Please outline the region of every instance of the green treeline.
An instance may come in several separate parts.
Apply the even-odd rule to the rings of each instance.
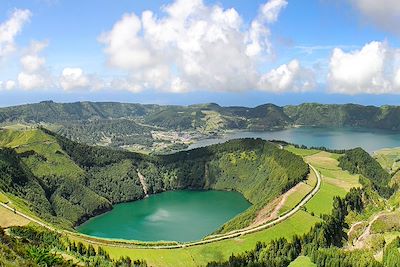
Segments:
[[[339,166],[343,169],[348,171],[353,174],[360,174],[367,178],[371,184],[373,189],[377,191],[380,195],[386,198],[390,197],[395,190],[388,185],[391,179],[391,175],[386,171],[382,168],[380,164],[364,150],[360,148],[356,148],[351,150],[347,150],[343,156],[339,158]],[[369,186],[365,182],[364,180],[364,186]]]
[[[237,255],[232,255],[227,262],[209,262],[208,267],[225,266],[257,266],[280,267],[288,266],[293,261],[300,255],[307,255],[317,266],[342,267],[350,267],[357,266],[361,267],[396,266],[400,263],[400,258],[396,257],[398,252],[393,249],[398,247],[398,243],[387,248],[384,258],[385,266],[375,260],[372,255],[362,251],[348,252],[340,249],[347,238],[345,231],[346,226],[345,219],[349,211],[354,211],[359,213],[363,211],[363,205],[362,203],[363,193],[362,189],[353,189],[343,198],[335,197],[331,215],[324,216],[323,222],[317,224],[306,234],[302,236],[294,236],[291,241],[282,238],[266,244],[259,242],[253,250]],[[396,265],[386,265],[387,260]]]

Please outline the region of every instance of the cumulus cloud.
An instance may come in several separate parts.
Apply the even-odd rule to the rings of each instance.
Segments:
[[[25,54],[21,57],[20,61],[22,70],[18,75],[18,83],[20,88],[25,90],[40,89],[46,89],[52,86],[52,80],[51,76],[45,66],[46,61],[44,57],[40,56],[40,53],[47,47],[48,43],[47,41],[40,42],[36,41],[32,41],[30,45]]]
[[[288,4],[286,0],[270,0],[261,6],[259,12],[258,16],[252,21],[251,26],[247,33],[246,37],[249,42],[246,48],[246,54],[249,56],[257,56],[264,51],[270,52],[271,46],[269,39],[270,31],[266,25],[276,22],[281,11]]]
[[[350,52],[346,52],[338,48],[334,49],[331,57],[329,66],[328,83],[332,92],[348,94],[370,93],[374,94],[387,93],[400,93],[400,63],[400,50],[392,48],[385,42],[379,42],[375,41],[365,45],[362,49]]]
[[[78,89],[84,88],[90,86],[90,81],[89,77],[85,74],[81,68],[64,68],[61,75],[60,80],[60,84],[63,89],[69,91],[69,90]]]
[[[400,1],[396,0],[350,0],[351,2],[360,12],[368,21],[373,23],[379,27],[396,34],[400,34],[400,30],[398,26],[400,23]]]
[[[136,13],[126,14],[114,24],[113,28],[99,37],[99,41],[105,45],[104,49],[110,66],[124,70],[130,74],[128,79],[117,79],[110,84],[130,91],[137,92],[150,88],[163,91],[176,92],[185,92],[193,90],[232,91],[240,91],[258,88],[262,76],[266,79],[258,70],[260,59],[270,53],[270,35],[269,24],[276,22],[281,11],[287,4],[287,0],[270,0],[260,7],[258,14],[249,27],[244,24],[241,17],[234,8],[225,9],[219,5],[205,5],[202,0],[187,1],[183,0],[178,0],[164,7],[162,16],[157,16],[151,11],[145,11],[139,17]],[[263,86],[262,90],[301,90],[299,83],[295,79],[304,76],[299,74],[302,69],[299,65],[298,69],[290,69],[294,80],[287,85],[277,88]],[[290,88],[293,84],[297,88]]]
[[[307,91],[315,87],[314,74],[310,69],[305,68],[301,66],[299,60],[293,60],[287,64],[284,64],[275,69],[272,70],[262,76],[259,82],[258,86],[259,90],[280,92],[291,91],[295,91],[300,92]]]
[[[24,10],[16,9],[11,15],[8,20],[0,24],[0,59],[1,59],[15,50],[15,38],[21,31],[23,27],[29,20],[31,16],[31,12],[28,10]]]
[[[16,82],[12,80],[8,80],[6,81],[0,81],[0,90],[13,90],[16,86]]]

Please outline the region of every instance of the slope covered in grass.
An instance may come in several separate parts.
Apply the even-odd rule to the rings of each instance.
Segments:
[[[308,167],[300,157],[279,148],[273,144],[259,139],[232,140],[225,143],[167,155],[146,155],[100,147],[94,147],[74,142],[66,138],[43,129],[34,129],[25,131],[5,130],[0,131],[0,156],[3,155],[4,166],[0,169],[4,175],[0,181],[1,189],[25,199],[32,209],[48,220],[58,222],[61,218],[65,225],[71,226],[97,214],[112,208],[112,204],[140,199],[145,196],[144,185],[149,193],[154,193],[178,189],[203,189],[234,190],[240,192],[253,204],[251,208],[222,227],[223,232],[244,227],[250,224],[259,210],[270,201],[305,178],[308,172]],[[138,173],[144,177],[141,182]]]

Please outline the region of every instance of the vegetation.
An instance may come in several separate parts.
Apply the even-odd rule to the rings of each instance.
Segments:
[[[311,261],[318,266],[383,266],[369,254],[362,251],[356,252],[346,252],[339,249],[343,244],[347,237],[344,231],[346,226],[345,219],[349,211],[362,212],[363,208],[362,204],[362,195],[361,190],[351,190],[344,199],[336,197],[334,201],[333,209],[331,215],[324,217],[324,221],[317,224],[306,234],[302,236],[294,236],[291,241],[281,238],[267,244],[263,243],[258,243],[254,249],[238,255],[232,255],[227,262],[210,262],[207,266],[288,266],[291,262],[296,260],[298,256],[302,254],[310,257]],[[395,261],[397,265],[399,262],[400,258]]]
[[[80,265],[89,266],[124,267],[143,267],[147,266],[146,262],[142,260],[132,260],[128,257],[122,257],[116,260],[111,259],[102,247],[98,247],[97,251],[92,245],[86,246],[81,243],[75,244],[59,234],[37,227],[28,226],[26,227],[11,227],[7,235],[1,227],[0,230],[0,265],[5,267],[18,266],[56,266],[61,267],[76,266]]]
[[[382,196],[388,198],[394,193],[394,189],[389,186],[390,180],[391,182],[391,177],[389,173],[383,169],[377,161],[361,148],[354,148],[356,149],[349,150],[339,159],[340,165],[343,169],[347,170],[351,173],[356,173],[361,174],[370,181],[373,188]]]
[[[222,133],[226,130],[234,130],[238,129],[260,131],[279,129],[296,125],[319,127],[345,127],[381,129],[399,131],[400,120],[399,122],[400,107],[394,106],[373,107],[350,104],[342,105],[302,104],[303,105],[281,107],[271,104],[265,104],[253,108],[243,107],[222,107],[216,104],[208,104],[185,106],[171,106],[149,105],[102,102],[57,103],[50,101],[46,101],[38,103],[11,107],[0,108],[0,125],[6,125],[20,123],[30,125],[41,124],[72,140],[91,145],[103,145],[115,147],[139,146],[152,147],[158,142],[152,135],[153,130],[190,132],[194,138],[205,137],[215,134]],[[160,151],[172,149],[176,144],[172,142],[160,142],[170,148],[160,148]],[[179,147],[184,147],[185,143],[179,143]]]
[[[112,207],[116,203],[140,199],[145,196],[144,185],[150,193],[184,188],[230,190],[239,191],[253,204],[251,208],[219,229],[220,233],[247,226],[263,206],[307,177],[308,168],[301,158],[314,165],[323,176],[321,189],[304,208],[287,220],[268,229],[231,240],[225,240],[205,245],[174,250],[160,249],[140,249],[92,245],[84,238],[72,235],[67,237],[38,228],[19,227],[0,232],[0,266],[71,266],[75,264],[93,266],[146,266],[146,262],[132,259],[144,258],[152,265],[200,265],[210,261],[209,266],[312,266],[399,266],[400,241],[395,236],[399,228],[397,211],[383,214],[371,223],[371,231],[380,249],[384,248],[380,262],[373,257],[379,250],[372,244],[370,250],[349,251],[342,249],[348,238],[346,231],[354,221],[371,217],[383,209],[386,202],[377,193],[386,198],[391,197],[388,203],[398,203],[395,179],[368,154],[360,149],[348,150],[333,150],[284,144],[286,149],[280,149],[276,144],[256,139],[233,140],[223,144],[165,155],[147,155],[100,147],[94,147],[72,141],[66,137],[85,143],[115,146],[137,143],[147,145],[152,141],[150,131],[158,128],[201,132],[225,129],[245,129],[256,130],[273,129],[298,124],[322,126],[333,125],[340,127],[366,127],[398,130],[396,125],[397,107],[365,107],[354,105],[321,105],[313,104],[282,108],[272,105],[265,105],[255,108],[223,107],[213,104],[182,107],[109,103],[88,103],[60,104],[45,102],[40,104],[0,109],[0,120],[4,123],[18,121],[32,123],[43,122],[57,130],[58,134],[44,129],[0,130],[0,193],[0,201],[31,210],[39,217],[54,224],[70,227]],[[286,210],[301,199],[305,192],[300,191],[288,199]],[[387,170],[396,173],[397,157],[386,161]],[[365,109],[370,119],[366,119],[359,111]],[[52,109],[57,115],[45,116]],[[385,238],[389,230],[393,237]],[[368,221],[359,226],[367,227]],[[359,179],[364,188],[360,190]]]
[[[400,237],[398,237],[394,240],[389,244],[388,244],[384,250],[383,260],[384,266],[390,267],[394,267],[399,265],[400,263]]]
[[[112,204],[140,199],[145,196],[144,186],[148,193],[158,193],[166,190],[183,189],[204,189],[235,190],[243,194],[254,206],[222,227],[221,233],[248,226],[256,216],[256,212],[271,200],[306,178],[309,170],[302,158],[260,139],[233,140],[223,144],[165,155],[145,155],[131,152],[115,150],[104,147],[95,147],[77,143],[43,128],[34,130],[22,131],[6,130],[0,131],[0,143],[5,147],[0,154],[4,166],[0,165],[3,176],[0,185],[3,191],[12,193],[26,200],[32,209],[45,219],[68,227],[81,222],[92,216],[112,208]],[[138,173],[144,176],[141,182]]]

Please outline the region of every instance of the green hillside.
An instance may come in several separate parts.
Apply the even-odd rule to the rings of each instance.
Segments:
[[[400,131],[400,106],[387,106],[379,107],[350,104],[340,105],[330,105],[310,103],[301,105],[280,107],[272,104],[266,104],[255,107],[223,107],[213,103],[186,106],[127,104],[129,103],[97,102],[57,103],[50,101],[45,101],[40,103],[0,108],[0,126],[8,126],[18,124],[30,126],[39,124],[72,140],[91,145],[101,145],[129,149],[133,151],[163,152],[177,150],[186,147],[190,142],[203,138],[222,134],[228,130],[264,131],[291,127],[299,125],[315,127],[337,127],[366,128]]]
[[[39,216],[54,223],[70,227],[111,208],[113,204],[140,199],[145,196],[143,185],[139,178],[139,173],[143,176],[147,191],[152,194],[167,190],[184,189],[204,189],[235,190],[241,193],[253,204],[251,208],[225,225],[220,231],[224,232],[244,227],[250,224],[260,209],[270,201],[305,178],[308,172],[308,167],[301,158],[268,142],[258,139],[233,140],[223,144],[165,155],[146,155],[124,151],[114,150],[104,147],[94,147],[77,143],[44,129],[32,129],[23,131],[7,130],[0,131],[1,159],[1,189],[24,199]],[[22,181],[13,181],[18,178]]]

